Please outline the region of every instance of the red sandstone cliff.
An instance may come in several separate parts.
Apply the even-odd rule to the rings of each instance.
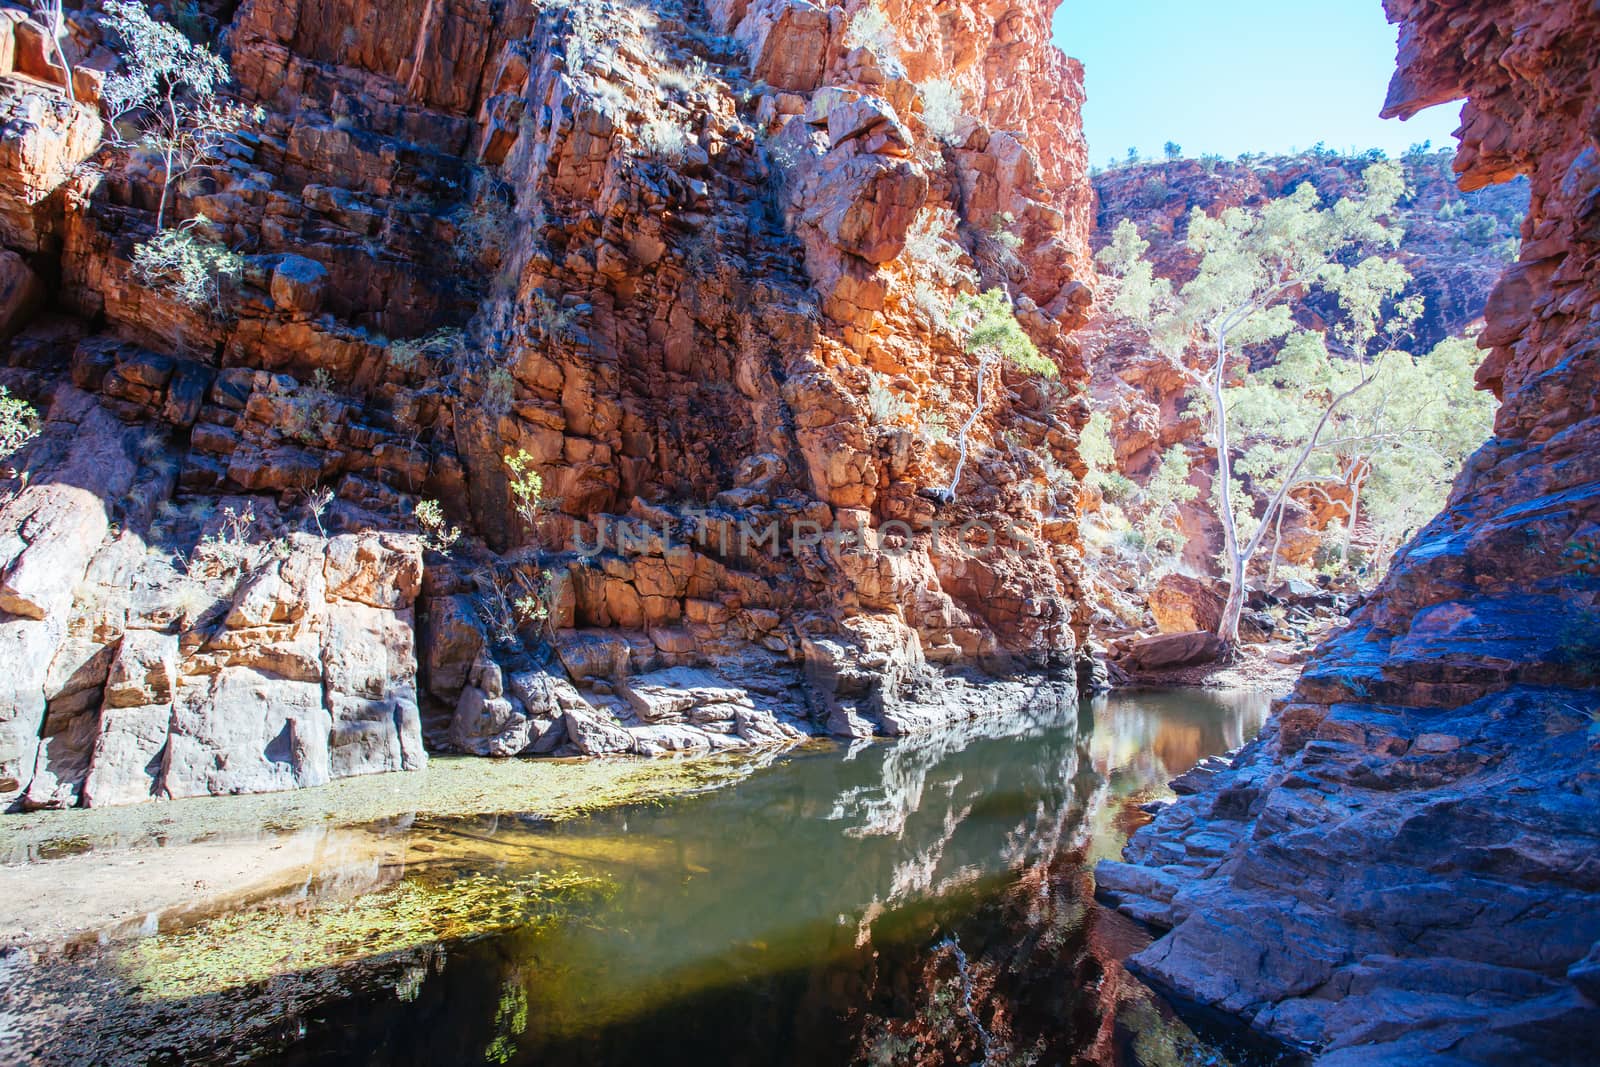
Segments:
[[[265,109],[214,169],[177,184],[172,217],[204,216],[245,265],[223,315],[184,306],[134,273],[133,247],[150,236],[160,177],[145,160],[99,147],[94,90],[115,61],[94,6],[71,13],[77,107],[19,13],[0,27],[0,103],[13,118],[0,142],[1,232],[18,298],[5,308],[5,381],[49,413],[0,517],[0,659],[17,664],[0,695],[0,779],[33,806],[303,786],[344,774],[417,766],[428,743],[484,753],[638,751],[782,743],[804,730],[901,732],[968,715],[1026,693],[982,680],[1021,667],[1071,670],[1083,625],[1075,515],[1058,511],[1050,484],[1075,468],[1085,372],[1068,332],[1084,319],[1089,205],[1080,128],[1081,72],[1049,44],[1050,5],[936,8],[891,1],[881,39],[855,44],[861,3],[714,0],[701,5],[409,3],[377,10],[363,0],[248,0],[213,10],[240,101]],[[949,432],[971,410],[977,367],[942,318],[957,290],[1006,285],[1023,326],[1061,372],[1053,388],[1012,373],[984,410],[957,502],[933,499],[956,463]],[[551,623],[501,641],[485,622],[484,599],[521,573],[548,587]],[[532,524],[515,515],[505,457],[529,455],[553,505]],[[451,557],[421,550],[412,514],[429,498],[469,532]],[[918,86],[938,77],[955,89],[957,105],[930,134]],[[212,561],[233,536],[226,510],[255,516],[243,547]],[[1001,532],[1003,552],[951,532],[969,520]],[[785,530],[779,552],[737,533]]]

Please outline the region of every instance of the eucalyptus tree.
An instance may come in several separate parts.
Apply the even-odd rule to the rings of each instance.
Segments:
[[[1398,546],[1439,511],[1462,464],[1490,436],[1497,404],[1492,394],[1476,389],[1475,374],[1481,353],[1470,339],[1456,337],[1444,339],[1426,355],[1413,358],[1402,353],[1391,357],[1378,381],[1343,407],[1322,448],[1324,469],[1342,479],[1351,491],[1339,555],[1348,567],[1356,525],[1365,519],[1372,544],[1367,571],[1375,577]]]
[[[1402,298],[1411,276],[1398,261],[1381,253],[1396,248],[1403,232],[1388,222],[1406,188],[1398,165],[1376,162],[1365,171],[1359,193],[1325,207],[1309,183],[1256,209],[1232,208],[1213,218],[1197,208],[1188,219],[1188,243],[1200,259],[1192,277],[1179,287],[1158,276],[1146,255],[1150,246],[1125,219],[1098,260],[1118,282],[1112,312],[1147,326],[1154,345],[1188,379],[1204,407],[1217,460],[1214,505],[1224,532],[1223,561],[1229,593],[1217,632],[1227,648],[1237,644],[1248,569],[1342,406],[1371,386],[1421,310],[1420,298]],[[1231,387],[1294,383],[1312,403],[1282,404],[1283,389],[1257,391],[1256,400],[1278,404],[1279,440],[1291,444],[1275,455],[1258,452],[1249,463],[1256,484],[1276,484],[1259,516],[1237,480],[1230,427]],[[1323,329],[1308,329],[1298,323],[1295,312],[1317,294]],[[1249,351],[1277,350],[1263,370],[1252,370]]]
[[[106,79],[102,95],[110,121],[108,138],[120,148],[145,147],[160,157],[163,175],[156,221],[156,232],[163,230],[168,192],[173,182],[188,172],[214,164],[226,140],[250,120],[260,121],[261,111],[219,99],[218,92],[230,77],[226,63],[205,45],[193,42],[175,28],[155,19],[141,3],[112,0],[105,5],[107,23],[120,39],[121,68]]]

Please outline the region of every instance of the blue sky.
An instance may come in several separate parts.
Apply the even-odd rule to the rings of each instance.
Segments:
[[[1056,45],[1085,63],[1088,101],[1084,115],[1091,162],[1101,165],[1135,145],[1145,156],[1159,156],[1168,139],[1180,143],[1186,155],[1216,154],[1231,158],[1248,151],[1275,153],[1307,148],[1320,141],[1337,150],[1379,148],[1396,155],[1412,144],[1430,139],[1436,147],[1453,146],[1460,106],[1452,104],[1431,109],[1406,122],[1378,119],[1395,56],[1396,29],[1385,22],[1380,0],[1063,0],[1054,22]]]

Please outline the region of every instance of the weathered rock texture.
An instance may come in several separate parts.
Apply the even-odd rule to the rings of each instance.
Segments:
[[[1085,369],[1067,333],[1085,319],[1089,205],[1080,128],[1081,72],[1049,44],[1050,3],[944,11],[888,2],[889,34],[862,47],[851,28],[864,3],[527,4],[248,0],[213,10],[239,98],[266,116],[227,147],[223,162],[174,186],[169,217],[202,215],[246,264],[216,310],[183,305],[133,270],[133,248],[151,235],[160,169],[141,155],[97,149],[96,78],[117,61],[94,10],[69,13],[80,105],[62,98],[60,71],[0,65],[2,242],[23,258],[4,261],[7,383],[51,411],[43,441],[19,458],[28,487],[9,504],[3,617],[23,667],[1,712],[7,785],[35,805],[303,785],[333,775],[409,767],[422,757],[415,740],[484,754],[638,752],[786,743],[800,730],[899,733],[1006,704],[1006,693],[942,676],[1072,668],[1084,626],[1075,515],[1055,509],[1051,475],[1076,469]],[[1062,373],[1056,388],[1010,373],[986,405],[956,504],[935,500],[957,457],[948,433],[972,407],[978,365],[948,328],[945,309],[978,282],[1010,288],[1022,324]],[[247,565],[203,579],[130,556],[193,557],[230,507],[254,514]],[[494,627],[484,604],[524,579],[548,592],[549,624]],[[83,423],[126,448],[80,485],[55,436]],[[468,531],[451,558],[418,547],[413,510],[431,498]],[[542,477],[547,507],[530,521],[516,513],[504,459],[522,451]],[[153,613],[139,598],[171,580],[230,609]],[[929,131],[917,82],[939,77],[953,85],[964,113]],[[937,264],[907,234],[931,217],[944,255]],[[342,592],[331,575],[347,565],[363,576]]]
[[[1600,1033],[1600,878],[1595,869],[1600,790],[1596,543],[1600,537],[1600,184],[1600,14],[1591,3],[1389,0],[1390,16],[1401,23],[1400,65],[1385,112],[1402,117],[1428,105],[1467,96],[1457,167],[1464,189],[1527,174],[1532,193],[1521,258],[1489,298],[1480,381],[1503,397],[1494,438],[1467,464],[1444,512],[1403,551],[1375,597],[1318,654],[1263,736],[1134,837],[1125,864],[1101,864],[1099,888],[1128,911],[1173,930],[1135,961],[1152,977],[1293,1042],[1324,1050],[1327,1062],[1586,1062]]]

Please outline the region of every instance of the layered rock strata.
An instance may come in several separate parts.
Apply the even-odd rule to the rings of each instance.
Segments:
[[[1085,623],[1071,492],[1085,372],[1068,332],[1085,318],[1089,212],[1078,111],[1082,74],[1049,44],[1049,3],[998,12],[886,3],[887,28],[864,35],[863,4],[776,0],[698,5],[416,3],[375,13],[361,1],[252,0],[198,14],[215,22],[239,98],[264,116],[227,145],[220,165],[177,182],[167,208],[244,256],[217,308],[186,305],[134,269],[134,248],[150,236],[161,180],[152,159],[99,148],[96,88],[117,60],[95,8],[68,13],[77,105],[62,97],[63,72],[43,60],[0,71],[7,124],[0,172],[11,198],[0,222],[25,298],[6,303],[6,383],[49,411],[44,436],[17,458],[16,546],[3,577],[9,591],[53,555],[72,557],[49,592],[0,604],[27,657],[4,720],[6,785],[31,806],[284,787],[339,774],[413,766],[427,744],[485,754],[635,752],[787,743],[799,732],[902,733],[1009,703],[1004,678],[1027,669],[1071,674]],[[958,291],[1006,287],[1023,327],[1061,371],[1058,386],[1010,373],[987,397],[955,504],[936,499],[957,461],[952,431],[972,409],[978,368],[947,321]],[[157,563],[112,560],[213,552],[234,539],[251,560],[176,592],[189,604],[214,596],[214,611],[152,613],[138,591],[170,583]],[[126,427],[125,461],[77,486],[54,438],[87,419],[108,442]],[[343,544],[380,545],[369,597],[333,593],[329,575]],[[141,715],[117,790],[97,789],[97,753],[126,706]],[[423,549],[413,512],[429,498],[467,533],[450,555]],[[519,515],[507,458],[522,456],[543,479],[542,508]],[[335,661],[346,640],[393,660],[385,684]],[[531,589],[544,606],[509,627],[493,611]],[[117,688],[118,670],[155,679],[138,693]],[[134,583],[132,597],[97,576],[106,566]],[[29,526],[32,507],[74,516]],[[361,759],[337,757],[354,729]],[[384,552],[408,561],[389,577]]]
[[[1323,1062],[1584,1062],[1600,1029],[1600,881],[1595,868],[1600,791],[1600,699],[1594,667],[1600,646],[1600,465],[1600,110],[1600,16],[1590,3],[1389,0],[1390,17],[1401,24],[1400,62],[1385,113],[1398,116],[1466,96],[1456,169],[1466,190],[1527,174],[1532,193],[1521,256],[1489,297],[1480,382],[1503,398],[1493,438],[1465,467],[1443,513],[1401,553],[1375,596],[1319,651],[1260,739],[1208,775],[1134,837],[1123,862],[1100,865],[1099,890],[1126,911],[1172,931],[1134,960],[1153,979],[1323,1055]]]

